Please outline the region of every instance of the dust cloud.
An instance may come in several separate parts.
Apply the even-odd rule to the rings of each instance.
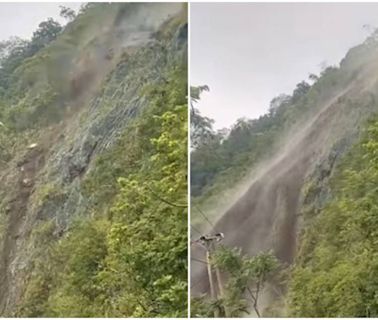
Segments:
[[[237,186],[229,199],[230,206],[214,206],[219,213],[213,231],[224,233],[225,238],[223,244],[228,247],[240,247],[243,253],[252,256],[262,251],[272,250],[281,262],[285,265],[290,265],[294,261],[298,239],[298,232],[301,228],[301,217],[300,213],[301,197],[301,190],[308,176],[312,173],[316,166],[328,159],[331,151],[335,144],[346,137],[351,137],[357,133],[358,126],[369,113],[368,109],[364,110],[353,107],[353,103],[344,103],[347,99],[351,101],[377,84],[376,67],[362,72],[351,81],[345,88],[334,93],[333,97],[319,104],[310,118],[298,124],[287,132],[286,137],[282,140],[273,157],[256,167],[248,178]],[[193,245],[191,249],[191,255],[195,260],[191,261],[192,296],[207,293],[209,289],[206,268],[204,264],[196,262],[196,260],[205,260],[205,251],[199,246]],[[277,298],[278,292],[283,292],[284,288],[277,284],[271,282],[269,287],[264,293],[260,301],[259,309],[263,310],[271,305]]]

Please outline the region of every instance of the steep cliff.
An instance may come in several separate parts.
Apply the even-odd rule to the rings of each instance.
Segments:
[[[199,213],[194,213],[193,223],[204,230],[222,232],[225,237],[223,244],[229,247],[240,247],[246,255],[252,256],[262,251],[272,250],[288,271],[285,284],[272,278],[259,303],[260,310],[264,310],[264,315],[322,316],[360,316],[377,314],[377,306],[371,304],[373,292],[377,290],[372,277],[362,280],[354,272],[354,280],[361,281],[360,286],[352,284],[356,290],[369,291],[364,297],[370,296],[370,300],[362,299],[352,302],[360,308],[341,308],[341,301],[346,301],[347,294],[339,288],[331,293],[338,296],[333,298],[340,302],[339,308],[335,307],[327,286],[315,285],[319,279],[310,279],[318,272],[325,276],[334,267],[323,262],[336,257],[331,251],[322,251],[323,265],[319,264],[313,269],[320,247],[325,239],[338,238],[352,230],[329,226],[326,216],[331,209],[324,210],[340,193],[329,185],[344,158],[354,144],[358,144],[367,122],[378,110],[378,76],[378,41],[375,33],[361,45],[350,50],[338,68],[328,68],[311,85],[300,83],[291,96],[282,97],[278,106],[259,119],[235,126],[227,137],[223,138],[213,155],[229,155],[229,165],[220,169],[211,182],[202,186],[203,190],[193,201],[199,205],[209,218],[215,222],[212,228]],[[191,290],[196,296],[209,290],[206,270],[203,264],[192,261],[192,281],[197,285]],[[197,261],[205,260],[203,249],[193,245],[192,254]],[[346,246],[339,246],[339,255],[347,259],[353,258]],[[229,146],[237,137],[244,142],[236,151]],[[355,271],[344,269],[344,281]],[[368,248],[372,260],[377,255],[372,246]],[[341,276],[331,284],[336,287],[341,286]],[[286,301],[287,285],[291,288],[290,299]],[[345,181],[337,187],[347,189],[349,181]],[[202,150],[195,150],[196,159],[201,155]],[[370,135],[371,143],[376,143],[375,136]],[[332,222],[340,221],[343,215],[339,212],[340,216]],[[310,291],[313,298],[306,304]],[[363,215],[354,219],[364,221]],[[365,182],[375,190],[371,182]],[[290,271],[294,268],[294,276]]]
[[[182,4],[170,3],[165,4],[121,3],[117,4],[90,4],[58,34],[56,39],[22,62],[12,74],[2,97],[1,137],[4,151],[0,169],[1,182],[0,191],[1,244],[0,279],[0,315],[5,316],[131,316],[182,315],[186,313],[186,218],[185,207],[172,207],[159,200],[155,195],[179,203],[186,202],[186,114],[186,61],[187,39],[186,9]],[[171,299],[173,292],[178,302]],[[172,256],[161,254],[170,251]]]

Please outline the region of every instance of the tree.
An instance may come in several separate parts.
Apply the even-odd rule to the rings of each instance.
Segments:
[[[289,317],[378,317],[378,245],[378,191],[377,187],[378,183],[378,121],[376,117],[369,124],[361,140],[355,145],[351,149],[336,168],[328,182],[332,196],[322,209],[308,208],[308,224],[304,231],[301,241],[301,246],[291,276],[288,295],[288,305]],[[315,180],[313,189],[322,190]],[[313,191],[308,195],[303,196],[314,198]]]
[[[28,49],[30,42],[22,39],[18,37],[13,37],[8,40],[0,42],[0,87],[7,88],[12,73],[21,63],[28,55]]]
[[[55,40],[58,35],[62,30],[62,26],[51,18],[50,18],[40,23],[37,30],[33,34],[32,39],[28,41],[17,37],[13,37],[6,41],[0,42],[0,87],[5,89],[9,86],[13,72],[21,65],[24,60],[33,56],[40,50],[48,45],[51,41]]]
[[[37,30],[33,34],[28,50],[28,55],[31,56],[33,55],[52,41],[55,40],[62,30],[62,26],[56,21],[49,17],[47,20],[40,23]]]
[[[318,81],[319,79],[320,78],[316,75],[312,73],[310,74],[309,75],[309,79],[314,82]]]
[[[290,96],[286,94],[280,94],[280,95],[272,99],[270,103],[269,111],[269,115],[272,116],[276,114],[280,108],[281,108],[288,105],[289,104],[291,100],[291,96]]]
[[[194,104],[199,102],[201,93],[205,91],[209,91],[209,87],[207,85],[203,85],[205,86],[191,87],[191,124],[190,122],[191,130],[191,147],[195,149],[201,145],[207,144],[208,141],[213,139],[215,135],[213,128],[214,120],[207,117],[202,116],[197,108],[194,107]]]
[[[11,55],[15,55],[19,54],[23,52],[28,42],[28,41],[22,39],[18,37],[11,37],[10,39],[0,42],[0,66],[2,66],[5,60],[9,58]]]
[[[293,92],[293,96],[292,98],[293,102],[296,102],[303,96],[308,92],[311,87],[306,81],[303,81],[297,84],[295,89]]]
[[[114,204],[110,210],[112,224],[108,237],[108,246],[109,254],[106,260],[105,270],[99,275],[110,296],[104,307],[110,313],[116,316],[141,317],[155,316],[168,317],[181,317],[186,315],[187,295],[187,223],[187,183],[186,179],[187,137],[186,79],[182,77],[175,78],[167,87],[152,89],[151,105],[141,117],[137,124],[135,142],[131,147],[120,150],[127,150],[127,156],[134,153],[132,149],[142,150],[134,165],[139,164],[132,174],[119,178],[119,193]]]
[[[207,117],[201,115],[198,109],[192,107],[191,114],[191,146],[193,149],[197,148],[201,145],[206,145],[209,141],[213,139],[215,135],[213,128],[214,120]]]
[[[248,312],[248,303],[243,297],[247,295],[257,316],[261,317],[261,312],[257,306],[265,285],[272,273],[278,270],[279,263],[276,257],[270,252],[261,253],[251,258],[242,254],[240,249],[234,248],[235,249],[223,248],[215,252],[213,264],[222,271],[227,273],[228,280],[226,286],[226,292],[224,297],[222,297],[222,305],[224,309],[228,309],[229,316],[235,317],[239,316],[244,312]]]
[[[210,91],[209,87],[207,85],[203,85],[201,86],[191,86],[190,90],[191,102],[191,106],[193,106],[193,102],[197,104],[200,99],[200,96],[202,92],[206,91]]]
[[[54,282],[44,278],[47,272],[38,273],[37,279],[31,278],[28,299],[24,303],[33,316],[110,317],[185,317],[187,313],[187,117],[187,87],[186,66],[182,65],[167,74],[167,83],[146,86],[144,93],[149,106],[145,108],[140,116],[131,121],[115,145],[99,157],[90,176],[86,177],[84,193],[96,200],[92,212],[94,219],[79,218],[78,227],[70,228],[69,235],[54,243],[53,256],[47,262],[45,255],[41,263],[49,267],[54,260]]]
[[[69,22],[75,19],[76,15],[75,11],[72,9],[68,7],[62,6],[60,6],[60,16],[69,21]]]

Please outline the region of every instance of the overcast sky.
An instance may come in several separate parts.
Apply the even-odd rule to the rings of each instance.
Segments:
[[[199,107],[203,114],[215,119],[217,128],[228,127],[240,117],[256,118],[267,111],[272,98],[281,93],[291,93],[297,83],[308,78],[309,73],[319,73],[324,62],[328,65],[337,65],[345,55],[348,49],[362,42],[370,33],[362,26],[367,24],[378,28],[378,3],[191,3],[191,85],[205,84],[209,85],[211,92],[204,94]]]
[[[59,15],[60,10],[59,6],[63,5],[64,6],[69,7],[77,11],[81,4],[80,2],[72,3],[54,2],[48,3],[0,3],[0,41],[5,40],[12,36],[18,36],[27,39],[31,38],[32,34],[37,28],[40,22],[47,19],[49,16],[62,23],[66,23]]]

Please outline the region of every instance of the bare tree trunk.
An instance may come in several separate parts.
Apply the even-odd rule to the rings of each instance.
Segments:
[[[258,297],[258,293],[257,291],[256,296],[254,296],[250,288],[248,287],[247,286],[247,290],[250,295],[252,299],[254,311],[256,312],[256,314],[259,318],[261,317],[260,313],[258,309],[257,302],[258,302],[257,297]]]

